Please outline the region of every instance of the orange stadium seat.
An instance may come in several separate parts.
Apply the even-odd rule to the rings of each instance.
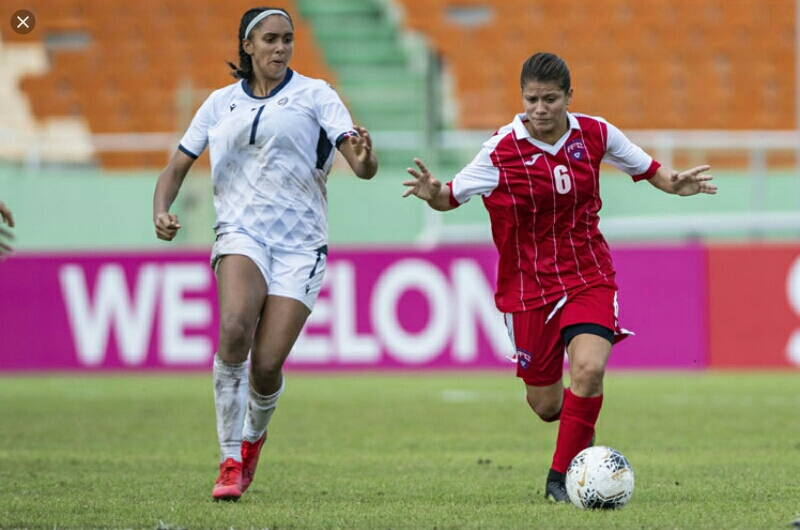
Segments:
[[[564,57],[571,69],[575,94],[572,110],[603,116],[624,128],[722,129],[789,129],[795,127],[795,1],[789,0],[654,0],[643,2],[632,0],[573,0],[563,3],[541,0],[399,0],[404,9],[406,26],[424,34],[443,57],[454,77],[459,111],[457,125],[465,128],[494,129],[521,110],[517,79],[523,60],[536,51],[551,51]],[[491,12],[484,24],[454,20],[451,12],[471,9]],[[503,90],[496,86],[498,79],[506,84]],[[481,104],[481,113],[470,111]]]
[[[36,28],[30,35],[22,36],[13,32],[9,24],[3,24],[0,35],[4,45],[38,42],[46,46],[51,69],[44,74],[22,78],[21,87],[29,99],[36,120],[70,116],[84,119],[93,133],[137,133],[183,131],[195,110],[210,91],[233,82],[226,60],[238,63],[237,33],[241,15],[255,4],[242,0],[169,0],[142,0],[135,2],[116,0],[29,0],[24,6],[36,16]],[[301,17],[293,0],[271,0],[270,5],[286,8],[294,18],[297,44],[291,67],[302,73],[335,82],[335,77],[325,63],[308,23]],[[107,168],[163,166],[169,154],[145,152],[103,153],[98,159]],[[84,47],[58,49],[47,47],[55,36],[76,32],[89,37]],[[20,8],[19,2],[0,0],[1,12],[12,13]],[[196,96],[188,104],[181,99],[181,90],[188,86]]]

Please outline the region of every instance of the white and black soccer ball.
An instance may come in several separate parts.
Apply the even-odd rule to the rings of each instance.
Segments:
[[[632,467],[628,461],[619,451],[607,446],[594,446],[581,451],[570,463],[566,476],[566,487],[571,503],[580,508],[595,509],[618,509],[624,507],[631,498],[634,487],[634,475]]]

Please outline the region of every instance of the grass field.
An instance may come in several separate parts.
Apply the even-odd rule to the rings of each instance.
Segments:
[[[279,405],[253,486],[238,503],[212,503],[210,496],[218,461],[210,375],[52,377],[48,376],[7,376],[0,380],[0,528],[237,528],[362,528],[366,529],[551,528],[788,528],[800,515],[800,374],[608,374],[604,407],[598,426],[598,443],[620,449],[635,469],[636,487],[631,504],[617,512],[595,512],[545,503],[542,483],[551,460],[557,425],[540,423],[525,405],[521,384],[510,374],[457,374],[336,376],[287,374],[287,389]]]

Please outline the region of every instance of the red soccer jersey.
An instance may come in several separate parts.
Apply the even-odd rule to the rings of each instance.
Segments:
[[[533,139],[524,125],[527,118],[523,113],[496,132],[484,145],[476,158],[449,182],[452,206],[462,204],[474,195],[481,194],[490,217],[493,237],[499,256],[496,304],[501,312],[516,312],[540,307],[585,287],[599,283],[614,283],[615,274],[608,245],[598,228],[601,203],[599,188],[600,164],[605,161],[632,176],[634,181],[651,178],[660,165],[633,143],[617,128],[600,118],[568,113],[570,128],[556,144],[552,145]]]

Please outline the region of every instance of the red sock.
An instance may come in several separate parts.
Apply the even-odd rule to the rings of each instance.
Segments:
[[[552,469],[565,474],[571,461],[579,452],[587,447],[594,433],[596,424],[602,404],[603,395],[589,398],[576,397],[568,388],[565,391],[555,452],[553,458]]]

